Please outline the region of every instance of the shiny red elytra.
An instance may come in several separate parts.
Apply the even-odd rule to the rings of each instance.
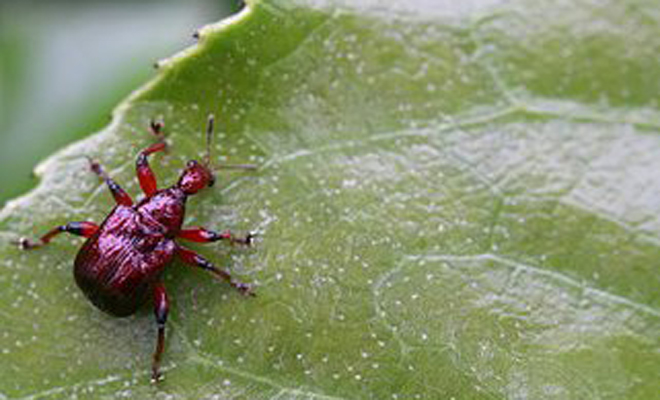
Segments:
[[[164,345],[165,326],[169,308],[168,298],[161,277],[166,266],[177,256],[185,263],[211,272],[245,295],[254,295],[251,286],[233,279],[229,272],[218,268],[199,254],[178,244],[176,238],[203,243],[226,240],[232,243],[247,245],[252,243],[253,235],[249,234],[244,237],[234,237],[230,231],[216,232],[200,227],[182,228],[187,198],[202,189],[213,185],[215,178],[210,165],[210,145],[213,132],[213,116],[209,116],[207,131],[207,154],[204,164],[194,160],[188,162],[177,183],[169,188],[158,190],[155,176],[148,163],[148,155],[165,150],[167,146],[162,133],[162,124],[151,121],[150,130],[159,139],[156,143],[139,153],[136,163],[137,176],[145,198],[136,204],[126,192],[106,174],[98,163],[90,160],[91,170],[105,181],[114,198],[116,205],[100,226],[92,222],[73,222],[53,228],[35,243],[23,237],[17,242],[22,250],[34,249],[49,243],[52,238],[63,232],[86,237],[86,241],[76,256],[74,267],[74,275],[77,284],[87,297],[95,306],[113,316],[121,317],[133,314],[151,295],[158,329],[158,337],[152,365],[152,382],[160,381],[160,363]],[[219,168],[255,169],[253,165],[223,165]]]

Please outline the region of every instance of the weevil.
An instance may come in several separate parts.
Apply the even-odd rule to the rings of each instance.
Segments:
[[[116,204],[100,226],[90,221],[72,222],[56,227],[45,234],[37,242],[22,238],[16,242],[22,250],[30,250],[46,245],[57,235],[64,232],[88,238],[77,254],[74,263],[74,275],[76,283],[93,305],[112,316],[123,317],[134,314],[151,296],[158,330],[156,345],[153,355],[151,377],[153,383],[161,380],[160,364],[165,342],[165,328],[169,310],[168,296],[162,281],[162,274],[167,265],[177,256],[185,263],[208,271],[228,283],[244,295],[254,296],[252,286],[234,279],[227,270],[218,268],[201,255],[177,243],[176,238],[195,242],[206,243],[224,240],[237,244],[250,245],[255,237],[251,234],[238,238],[229,231],[218,232],[199,227],[182,228],[187,198],[201,190],[214,184],[215,176],[211,166],[211,142],[213,134],[214,117],[210,114],[206,131],[207,143],[206,159],[201,163],[195,160],[188,161],[177,183],[169,188],[158,190],[156,178],[148,162],[148,156],[167,149],[162,122],[150,122],[150,131],[158,139],[155,143],[139,153],[136,163],[137,177],[145,197],[137,203],[105,172],[99,163],[88,158],[91,170],[103,180],[109,189]],[[255,169],[254,165],[223,165],[218,168]]]

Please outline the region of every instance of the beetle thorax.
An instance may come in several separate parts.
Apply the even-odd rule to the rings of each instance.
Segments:
[[[138,213],[145,217],[146,220],[156,223],[165,235],[173,235],[177,233],[181,227],[185,213],[185,204],[187,196],[182,190],[175,186],[158,192],[153,196],[142,201],[137,208]]]

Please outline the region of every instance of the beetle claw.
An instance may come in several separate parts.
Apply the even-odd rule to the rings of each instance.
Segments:
[[[232,285],[243,295],[252,297],[256,297],[256,295],[253,290],[253,286],[249,284],[240,282],[238,282]]]
[[[163,380],[163,375],[158,371],[153,371],[152,374],[151,379],[151,383],[153,384],[157,384]]]
[[[92,157],[88,156],[84,156],[88,161],[89,167],[91,171],[100,177],[103,178],[105,173],[102,167],[99,162],[95,161]]]
[[[258,236],[257,233],[253,232],[249,232],[246,236],[245,239],[246,245],[250,246],[254,244],[254,239]]]
[[[24,237],[19,238],[10,242],[15,245],[21,250],[27,250],[35,248],[39,246],[38,244],[33,243],[28,239]]]
[[[158,142],[160,143],[164,143],[165,147],[164,151],[167,153],[169,148],[169,146],[166,140],[165,141],[165,136],[163,132],[163,129],[164,125],[162,121],[160,121],[152,119],[150,122],[150,131],[152,135],[156,137]]]
[[[161,135],[161,132],[164,125],[162,121],[154,120],[156,119],[151,119],[150,122],[150,129],[153,135],[157,136],[157,137]]]
[[[236,244],[245,246],[250,247],[254,244],[254,240],[258,234],[251,232],[244,237],[236,238],[232,238],[231,241],[232,244]]]

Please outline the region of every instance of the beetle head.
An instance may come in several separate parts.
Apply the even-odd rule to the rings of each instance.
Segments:
[[[196,193],[201,189],[212,186],[215,182],[215,177],[211,171],[204,165],[195,160],[189,160],[179,180],[178,185],[185,193],[191,195]]]
[[[206,165],[202,164],[195,160],[189,160],[179,180],[178,185],[186,194],[191,195],[196,193],[201,189],[212,186],[215,182],[215,177],[211,170]]]
[[[211,145],[214,128],[214,116],[209,114],[206,136],[206,142],[207,148],[204,163],[202,164],[195,160],[188,161],[186,168],[179,179],[178,186],[187,194],[194,194],[203,188],[212,186],[215,182],[215,177],[212,171],[211,165]]]

